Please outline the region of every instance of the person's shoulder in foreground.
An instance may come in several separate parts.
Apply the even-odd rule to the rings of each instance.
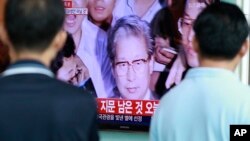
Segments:
[[[66,32],[62,30],[65,14],[63,0],[8,0],[6,4],[4,20],[5,22],[6,34],[9,40],[4,41],[9,48],[12,64],[2,74],[0,78],[0,140],[17,141],[15,140],[26,141],[42,141],[46,140],[55,141],[73,140],[90,141],[94,141],[99,140],[97,129],[96,114],[96,104],[94,98],[86,92],[55,79],[52,72],[48,68],[52,60],[63,46],[67,36]]]
[[[96,103],[92,95],[72,85],[70,85],[58,80],[42,74],[38,74],[32,72],[31,74],[22,74],[22,73],[4,76],[0,78],[0,126],[0,140],[7,140],[11,141],[18,140],[35,140],[39,141],[46,140],[66,140],[78,140],[87,141],[98,140],[96,114]],[[3,74],[8,71],[13,69],[7,69]]]
[[[249,34],[249,29],[246,18],[241,10],[237,6],[223,2],[222,2],[209,5],[198,17],[194,24],[194,28],[195,36],[193,40],[193,45],[199,56],[199,60],[200,66],[189,70],[182,83],[174,88],[161,99],[159,108],[152,119],[150,130],[150,137],[152,141],[181,141],[185,140],[200,141],[218,140],[223,141],[228,141],[229,137],[230,125],[237,124],[250,124],[250,90],[249,86],[242,84],[235,74],[233,72],[243,56],[247,53],[249,45],[247,38]]]

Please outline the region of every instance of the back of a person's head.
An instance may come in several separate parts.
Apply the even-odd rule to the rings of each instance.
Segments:
[[[221,3],[216,3],[212,4],[206,8],[200,14],[195,22],[194,27],[195,34],[199,45],[201,55],[204,57],[216,59],[225,59],[230,60],[234,58],[240,50],[247,37],[249,33],[248,24],[246,19],[243,13],[240,8],[235,5],[223,2],[219,2]]]
[[[15,50],[19,52],[19,51],[26,50],[38,52],[44,51],[49,45],[51,43],[55,36],[62,27],[64,20],[64,13],[65,15],[63,1],[61,0],[7,0],[5,11],[5,25],[9,39]]]

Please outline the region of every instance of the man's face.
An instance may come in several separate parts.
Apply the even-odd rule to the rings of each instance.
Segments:
[[[112,13],[115,5],[116,0],[89,0],[88,9],[89,9],[89,13],[92,18],[92,19],[94,22],[98,22],[99,23],[104,22],[108,20],[112,17]]]
[[[72,83],[71,82],[75,76],[77,72],[77,65],[74,59],[74,58],[73,54],[72,56],[68,57],[69,58],[63,57],[63,63],[62,67],[58,70],[57,74],[57,78],[66,82]]]
[[[87,68],[80,58],[76,55],[71,55],[71,56],[67,58],[68,57],[63,57],[63,64],[59,70],[57,72],[57,78],[68,83],[78,86],[82,83],[81,82],[89,78],[89,73]]]
[[[192,40],[194,36],[194,32],[192,26],[193,28],[193,23],[196,18],[200,12],[204,9],[205,5],[205,3],[191,2],[189,3],[187,3],[187,5],[185,9],[184,15],[180,20],[180,27],[182,35],[182,40],[184,48],[184,50],[186,54],[186,58],[189,65],[189,66],[193,67],[197,67],[199,65],[198,60],[198,56],[196,52],[194,51],[192,43]]]
[[[85,16],[86,15],[80,14],[66,14],[65,20],[64,23],[64,29],[71,34],[75,34],[77,31],[81,30],[81,25],[83,20]],[[86,6],[86,1],[84,0],[72,0],[72,8],[85,8]]]
[[[139,37],[131,36],[127,37],[119,38],[116,44],[116,54],[114,62],[114,73],[118,89],[121,94],[121,97],[125,99],[142,99],[144,98],[149,87],[150,77],[151,72],[152,74],[152,69],[153,65],[152,61],[149,57],[147,51],[145,40]]]

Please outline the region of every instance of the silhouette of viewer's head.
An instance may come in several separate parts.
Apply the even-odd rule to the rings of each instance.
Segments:
[[[55,50],[59,50],[63,45],[66,37],[66,33],[61,30],[64,20],[65,14],[64,10],[64,6],[62,0],[7,0],[5,11],[5,25],[7,32],[9,40],[10,40],[12,49],[17,53],[26,52],[38,53],[42,53],[50,47],[53,46],[59,48]]]
[[[203,58],[211,59],[216,60],[214,59],[221,60],[227,60],[229,61],[233,59],[238,55],[240,55],[239,59],[246,53],[248,48],[247,45],[247,38],[249,34],[249,29],[248,24],[243,12],[236,5],[230,4],[223,2],[219,2],[221,3],[216,3],[209,6],[200,14],[194,24],[195,40],[197,44],[196,46],[200,56]]]

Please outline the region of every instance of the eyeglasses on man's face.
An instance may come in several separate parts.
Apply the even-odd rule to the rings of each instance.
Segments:
[[[183,35],[187,34],[192,28],[194,23],[194,20],[196,19],[186,18],[179,18],[178,23],[178,31]]]
[[[130,67],[130,66],[134,69],[132,70],[138,74],[144,71],[145,69],[146,64],[147,64],[150,59],[150,57],[149,55],[146,59],[142,58],[143,59],[137,59],[130,62],[128,61],[120,61],[115,63],[115,69],[117,73],[118,76],[122,76],[126,75]]]

